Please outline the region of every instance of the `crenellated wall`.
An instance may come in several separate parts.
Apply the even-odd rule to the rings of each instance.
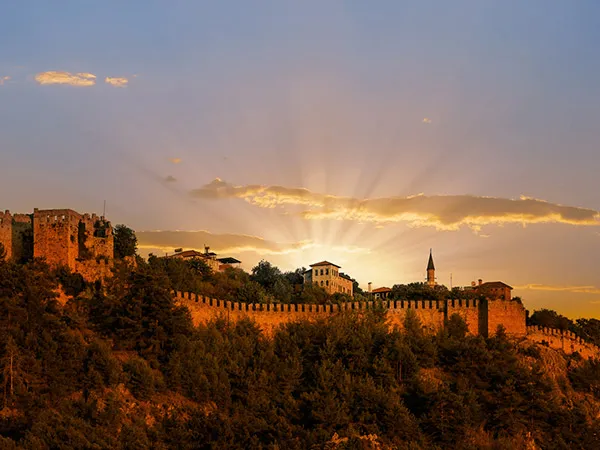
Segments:
[[[482,324],[480,333],[485,336],[493,336],[496,332],[499,326],[503,326],[507,334],[518,336],[526,335],[526,310],[520,301],[495,299],[496,300],[486,300],[485,305],[486,310],[484,314],[487,324]]]
[[[584,358],[588,359],[594,357],[600,357],[600,348],[592,344],[585,341],[570,331],[565,331],[557,329],[534,326],[526,326],[527,333],[526,338],[535,342],[545,344],[552,348],[561,350],[568,354],[577,352]]]
[[[315,319],[329,316],[342,311],[361,311],[384,307],[387,311],[387,320],[390,326],[402,327],[408,310],[412,310],[420,320],[424,328],[434,332],[442,328],[446,320],[453,314],[459,314],[466,322],[470,333],[475,335],[487,332],[487,328],[482,331],[480,317],[487,312],[488,301],[472,300],[445,300],[398,301],[388,300],[369,302],[354,302],[337,305],[285,304],[250,304],[213,299],[199,294],[175,292],[175,299],[179,304],[187,306],[190,311],[195,325],[206,322],[223,314],[230,320],[238,320],[244,317],[253,318],[266,333],[270,333],[277,325],[302,319]],[[505,311],[516,310],[511,314],[505,314],[504,318],[522,320],[522,324],[502,323],[508,334],[525,335],[525,313],[521,314],[522,305],[517,302],[509,301]]]

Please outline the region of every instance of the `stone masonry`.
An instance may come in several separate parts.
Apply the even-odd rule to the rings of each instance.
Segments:
[[[420,320],[423,327],[432,332],[438,331],[453,314],[458,314],[466,321],[470,334],[488,337],[495,334],[499,325],[503,326],[507,334],[516,337],[522,337],[527,334],[526,323],[526,311],[519,300],[488,300],[472,299],[401,301],[387,300],[371,302],[355,302],[331,305],[291,304],[249,304],[219,300],[192,293],[176,292],[174,297],[178,303],[188,307],[195,325],[206,322],[217,317],[222,316],[234,321],[246,317],[254,319],[268,335],[276,327],[282,324],[305,318],[311,320],[325,317],[343,311],[352,311],[361,312],[375,308],[384,308],[387,312],[388,324],[402,328],[407,313],[411,310]]]
[[[6,258],[18,261],[25,261],[32,258],[43,258],[52,267],[66,266],[75,272],[81,273],[86,280],[93,281],[108,276],[112,265],[114,240],[112,226],[105,218],[96,215],[82,214],[69,209],[59,209],[41,210],[36,208],[31,215],[18,214],[13,215],[8,211],[0,214],[0,241],[5,250]]]

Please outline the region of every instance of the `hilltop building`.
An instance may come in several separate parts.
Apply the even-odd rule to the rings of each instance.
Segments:
[[[371,292],[374,299],[386,299],[391,296],[393,290],[387,287],[381,287],[376,289],[375,289]]]
[[[472,282],[470,286],[462,288],[464,289],[462,290],[474,292],[489,299],[500,300],[512,300],[512,287],[500,281],[486,282],[484,283],[482,279],[478,279],[478,283]]]
[[[203,260],[210,268],[214,272],[224,272],[228,267],[238,268],[242,262],[232,257],[217,258],[217,254],[210,251],[210,247],[206,246],[204,253],[193,250],[188,250],[184,251],[181,249],[176,249],[174,254],[169,256],[171,258],[178,258],[186,260],[189,260],[197,258]]]
[[[340,266],[334,264],[327,261],[323,261],[321,262],[309,265],[312,268],[304,272],[304,283],[311,283],[316,284],[322,287],[330,294],[339,293],[353,296],[353,279],[344,273],[339,272]]]
[[[33,214],[11,214],[8,210],[0,214],[0,242],[4,248],[6,258],[21,262],[36,258],[43,258],[53,268],[65,266],[80,274],[90,282],[108,276],[113,263],[114,253],[114,238],[111,223],[102,216],[82,214],[70,209],[56,209],[42,210],[35,208]]]

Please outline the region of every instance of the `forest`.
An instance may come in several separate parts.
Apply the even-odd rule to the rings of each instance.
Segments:
[[[523,340],[511,340],[501,331],[490,339],[468,335],[463,319],[451,315],[445,329],[434,335],[424,332],[416,316],[408,314],[402,331],[386,326],[385,310],[333,316],[326,320],[288,323],[267,338],[252,321],[228,323],[224,317],[194,328],[188,310],[174,303],[171,290],[188,283],[207,289],[231,288],[228,295],[258,292],[272,296],[287,274],[276,271],[215,274],[192,262],[176,269],[151,258],[149,262],[117,263],[112,278],[103,283],[88,284],[67,269],[52,270],[41,260],[21,265],[0,259],[0,448],[7,449],[507,449],[600,448],[600,362],[566,354]],[[552,311],[542,310],[530,315],[533,323],[585,330],[590,340],[596,339],[597,320],[571,321]],[[291,291],[289,301],[299,294]]]

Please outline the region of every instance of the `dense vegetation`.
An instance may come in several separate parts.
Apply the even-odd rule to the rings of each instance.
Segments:
[[[450,448],[464,449],[497,448],[585,448],[600,448],[600,362],[579,360],[533,344],[512,342],[502,334],[490,339],[467,336],[464,322],[457,316],[451,317],[445,331],[435,335],[425,335],[416,317],[408,315],[404,332],[387,329],[384,310],[364,315],[339,315],[325,321],[291,323],[281,328],[268,340],[250,320],[230,324],[224,318],[194,329],[187,310],[174,304],[170,291],[172,282],[161,266],[139,262],[136,268],[122,264],[116,268],[114,278],[104,285],[82,285],[79,277],[64,270],[51,272],[42,261],[21,265],[0,261],[0,449],[158,448],[197,449],[347,449],[388,448],[411,449]],[[58,303],[56,291],[59,279],[74,297],[63,306]]]

